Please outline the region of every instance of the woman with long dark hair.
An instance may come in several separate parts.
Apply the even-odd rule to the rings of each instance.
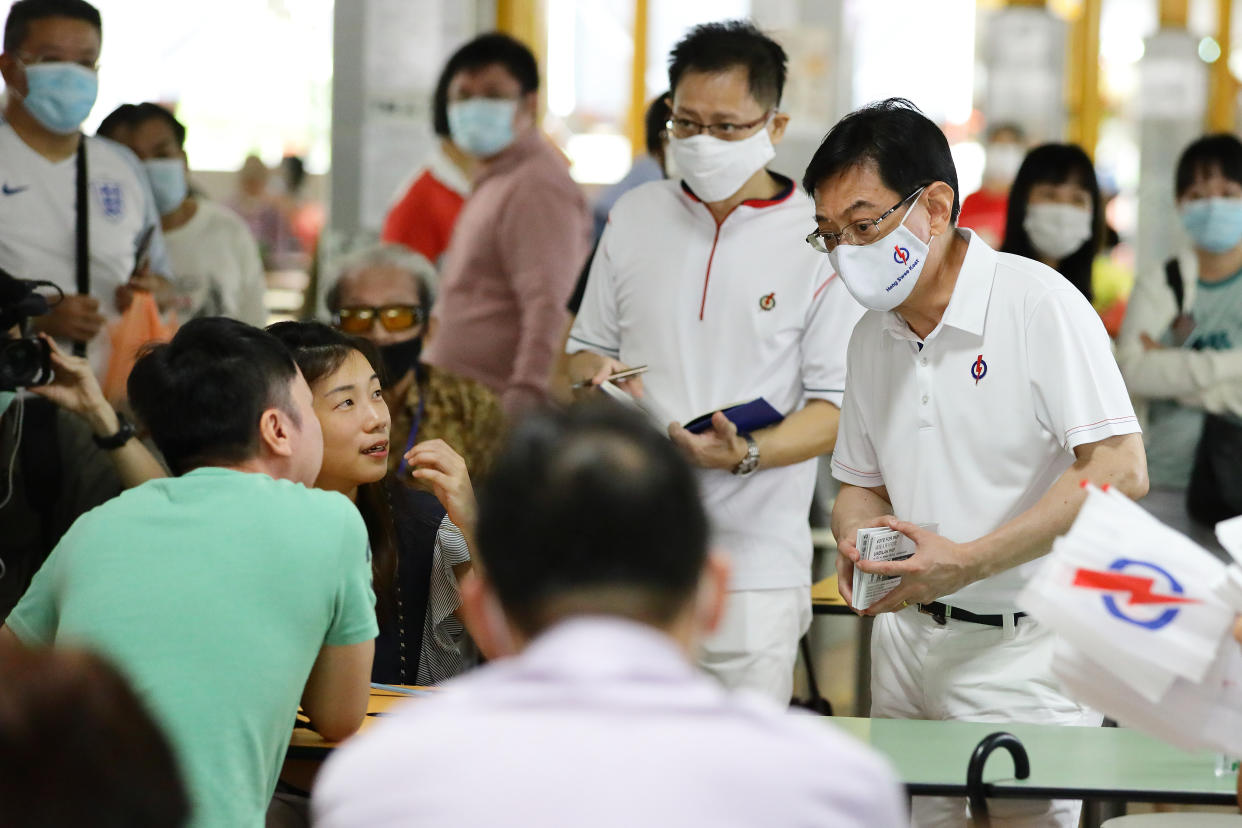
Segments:
[[[1104,226],[1103,210],[1099,187],[1091,160],[1080,147],[1070,144],[1044,144],[1031,150],[1024,159],[1010,188],[1005,235],[1001,251],[1041,261],[1058,271],[1089,300],[1093,300],[1092,265],[1100,247]]]
[[[341,492],[355,502],[368,528],[379,627],[372,674],[372,681],[401,684],[434,684],[464,670],[474,662],[473,646],[454,613],[458,605],[457,581],[469,569],[469,549],[458,522],[469,532],[474,519],[474,496],[464,462],[444,441],[434,440],[416,445],[408,457],[413,479],[426,482],[430,492],[387,477],[390,417],[381,393],[380,362],[367,340],[353,338],[320,323],[281,322],[267,329],[290,348],[313,394],[315,411],[323,431],[324,459],[315,487]]]

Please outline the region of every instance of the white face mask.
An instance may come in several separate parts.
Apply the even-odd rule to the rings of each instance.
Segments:
[[[1028,206],[1027,214],[1022,225],[1034,248],[1042,257],[1059,262],[1082,247],[1093,236],[1092,211],[1082,207],[1067,204],[1041,203]]]
[[[832,265],[856,300],[866,308],[879,311],[891,311],[908,298],[919,278],[929,251],[929,245],[917,237],[904,223],[918,203],[917,197],[897,228],[879,240],[866,245],[839,244],[828,254]]]
[[[1002,142],[988,145],[986,149],[984,174],[984,178],[991,181],[1003,182],[1007,184],[1011,183],[1016,175],[1026,154],[1024,148],[1017,144]]]
[[[682,139],[670,136],[668,152],[673,168],[677,170],[697,197],[708,203],[723,201],[736,193],[754,173],[763,168],[776,154],[765,123],[753,136],[737,141],[725,141],[705,133]]]

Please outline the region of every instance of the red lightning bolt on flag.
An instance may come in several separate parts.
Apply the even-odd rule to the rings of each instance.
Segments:
[[[1123,574],[1118,572],[1078,569],[1072,585],[1094,589],[1125,592],[1129,593],[1128,605],[1190,604],[1201,602],[1197,599],[1168,595],[1157,595],[1153,593],[1154,578]]]

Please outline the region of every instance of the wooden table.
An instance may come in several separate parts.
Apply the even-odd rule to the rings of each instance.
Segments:
[[[326,740],[316,732],[307,727],[296,727],[293,731],[280,777],[283,782],[302,792],[309,792],[313,785],[314,778],[322,762],[339,743]],[[400,705],[417,702],[419,697],[373,686],[370,692],[367,715],[358,732],[366,730],[376,721]],[[409,687],[405,689],[434,692],[434,688]]]
[[[811,590],[812,611],[816,614],[833,614],[847,615],[854,614],[841,595],[838,586],[838,576],[834,574],[812,585]]]

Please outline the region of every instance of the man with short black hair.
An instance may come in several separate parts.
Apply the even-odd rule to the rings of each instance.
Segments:
[[[842,485],[832,515],[841,593],[851,604],[854,568],[870,574],[900,576],[901,584],[864,611],[874,617],[871,715],[875,717],[1099,725],[1101,716],[1067,697],[1051,673],[1053,634],[1016,610],[1016,596],[1056,536],[1068,530],[1084,497],[1083,479],[1139,498],[1147,489],[1146,466],[1138,425],[1100,319],[1078,290],[1055,271],[1036,261],[994,251],[972,232],[957,229],[957,176],[944,134],[908,101],[890,98],[847,115],[828,134],[808,166],[802,185],[815,198],[817,230],[805,240],[828,259],[856,299],[870,310],[857,325],[849,345],[847,386],[832,471]],[[912,558],[892,562],[860,561],[855,536],[863,527],[895,528],[917,544]],[[1047,800],[993,805],[1029,825],[1077,826],[1080,803]],[[919,826],[961,825],[966,816],[964,799],[915,798],[915,821]]]
[[[150,481],[89,512],[77,521],[54,550],[0,630],[0,645],[15,640],[28,646],[72,644],[107,655],[134,684],[169,737],[183,771],[194,807],[193,826],[261,826],[276,784],[299,703],[323,736],[338,740],[355,732],[365,714],[376,624],[365,527],[354,505],[342,495],[310,488],[318,474],[324,447],[309,388],[288,351],[270,334],[222,317],[187,322],[168,344],[155,346],[138,360],[129,380],[130,397],[176,477]]]
[[[162,300],[171,298],[162,235],[143,180],[119,149],[108,142],[82,136],[79,130],[94,104],[98,85],[96,71],[101,45],[101,21],[98,11],[84,0],[20,0],[11,6],[6,24],[0,66],[8,93],[0,138],[0,266],[9,272],[34,275],[56,282],[66,295],[38,325],[67,348],[72,341],[84,350],[97,376],[105,376],[111,345],[106,326],[130,304],[133,289],[154,290]],[[78,245],[82,244],[87,261],[79,261]],[[80,189],[87,204],[78,205]],[[85,179],[77,177],[83,164]]]
[[[693,471],[666,438],[627,412],[600,405],[530,418],[516,428],[479,495],[478,556],[482,577],[463,584],[463,605],[474,636],[494,662],[445,686],[443,695],[405,708],[352,740],[325,763],[311,800],[317,826],[482,825],[581,826],[791,825],[890,828],[906,825],[902,793],[886,763],[821,720],[787,712],[758,697],[725,691],[690,664],[696,641],[719,621],[729,564],[708,550],[709,528]]]
[[[729,686],[754,688],[785,704],[790,700],[798,640],[809,626],[812,546],[808,518],[818,455],[832,450],[845,378],[844,354],[849,333],[861,312],[824,260],[800,244],[813,206],[791,180],[766,169],[790,117],[778,110],[785,77],[785,54],[779,45],[745,21],[699,25],[672,49],[669,66],[672,111],[668,153],[681,179],[646,184],[619,198],[595,255],[583,300],[568,341],[563,383],[599,382],[627,366],[648,365],[647,374],[624,384],[679,423],[738,402],[763,396],[785,419],[745,435],[720,412],[705,433],[692,434],[674,422],[668,432],[700,469],[700,480],[718,542],[733,558],[733,582],[722,630],[704,642],[700,664]]]
[[[498,397],[509,415],[544,401],[555,354],[569,315],[565,306],[590,245],[590,219],[583,194],[569,176],[566,160],[537,127],[538,71],[534,57],[524,45],[507,35],[495,33],[481,35],[461,47],[447,62],[447,118],[453,143],[479,162],[471,193],[457,220],[445,260],[423,361],[463,382],[484,386]]]

